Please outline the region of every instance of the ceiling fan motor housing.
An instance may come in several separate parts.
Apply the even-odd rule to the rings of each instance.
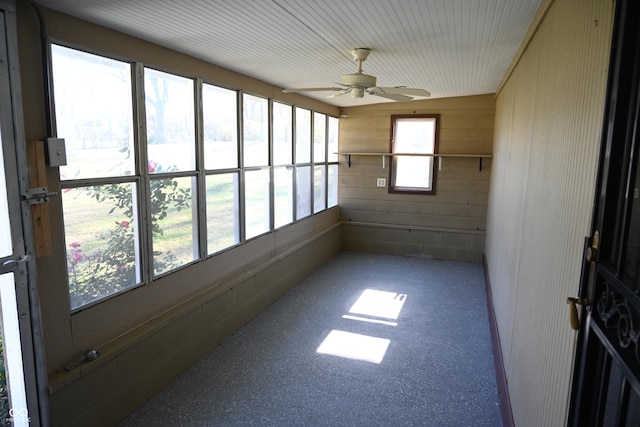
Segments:
[[[376,86],[376,78],[377,77],[361,73],[354,74],[349,74],[341,76],[341,84],[349,87],[368,88]]]

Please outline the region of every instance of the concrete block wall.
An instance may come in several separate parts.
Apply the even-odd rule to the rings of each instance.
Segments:
[[[485,240],[483,231],[463,230],[440,230],[398,225],[343,222],[343,250],[385,253],[414,256],[426,256],[438,259],[444,259],[479,262],[482,258]]]

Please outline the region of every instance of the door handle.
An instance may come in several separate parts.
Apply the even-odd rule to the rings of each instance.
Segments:
[[[589,306],[589,302],[587,299],[579,298],[567,297],[567,304],[569,304],[569,315],[570,325],[573,330],[578,331],[580,328],[580,320],[578,316],[578,313],[576,305],[582,305]]]
[[[18,259],[10,259],[5,261],[2,265],[5,266],[12,264],[24,263],[30,260],[31,258],[32,257],[28,254]]]

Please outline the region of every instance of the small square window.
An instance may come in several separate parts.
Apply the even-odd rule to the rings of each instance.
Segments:
[[[439,115],[392,115],[391,151],[393,155],[390,170],[390,183],[389,192],[400,192],[426,194],[435,194],[435,155],[437,151]]]

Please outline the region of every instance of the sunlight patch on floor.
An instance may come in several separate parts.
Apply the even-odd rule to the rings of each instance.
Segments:
[[[387,319],[397,320],[400,312],[406,300],[407,295],[393,292],[366,289],[350,309],[348,313]]]
[[[316,353],[331,355],[356,360],[364,361],[377,364],[381,364],[391,340],[338,330],[332,330],[318,348]]]
[[[378,364],[382,362],[391,341],[387,339],[333,329],[318,348],[317,353],[330,355]],[[406,294],[369,289],[365,289],[349,310],[348,314],[344,314],[341,318],[389,326],[398,326],[397,320],[407,298]]]

